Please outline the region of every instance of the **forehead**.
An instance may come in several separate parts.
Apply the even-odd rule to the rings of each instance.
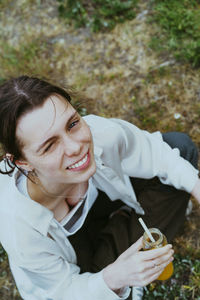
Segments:
[[[52,134],[56,133],[56,131],[62,124],[66,119],[70,118],[71,114],[76,110],[70,105],[70,103],[60,97],[56,96],[52,96],[47,99],[41,107],[37,108],[32,111],[27,113],[19,119],[16,131],[16,135],[22,142],[26,146],[31,144],[34,146],[41,142]]]

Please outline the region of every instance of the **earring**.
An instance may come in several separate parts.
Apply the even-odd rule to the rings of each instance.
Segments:
[[[7,154],[3,157],[5,172],[1,171],[3,174],[6,174],[10,176],[11,177],[13,172],[15,168],[15,166],[13,162],[13,156],[11,154]],[[9,170],[8,168],[9,166]]]

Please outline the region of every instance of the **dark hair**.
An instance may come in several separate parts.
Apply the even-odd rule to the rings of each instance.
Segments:
[[[41,79],[27,76],[19,76],[21,77],[11,79],[6,82],[0,86],[0,143],[1,143],[3,152],[13,154],[14,159],[11,165],[8,160],[4,158],[5,161],[11,169],[11,171],[0,171],[0,173],[7,174],[13,171],[15,166],[15,160],[19,159],[23,157],[22,150],[22,146],[20,142],[16,136],[16,131],[17,123],[20,117],[26,113],[38,107],[42,106],[46,99],[52,95],[55,94],[59,95],[66,99],[69,102],[71,102],[71,98],[67,90],[66,90]]]

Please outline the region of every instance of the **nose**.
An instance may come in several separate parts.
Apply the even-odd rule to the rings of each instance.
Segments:
[[[72,138],[66,137],[64,140],[64,151],[66,156],[70,157],[74,156],[79,155],[81,151],[82,145],[80,141],[76,141],[76,140]]]

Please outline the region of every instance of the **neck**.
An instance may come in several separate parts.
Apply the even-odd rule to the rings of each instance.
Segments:
[[[63,202],[63,204],[67,205],[69,208],[75,206],[84,196],[87,190],[88,186],[88,182],[84,182],[75,184],[61,184],[52,186],[51,184],[46,185],[43,183],[37,178],[38,179],[32,181],[28,178],[28,184],[27,186],[28,192],[31,198],[42,205],[53,211]]]

